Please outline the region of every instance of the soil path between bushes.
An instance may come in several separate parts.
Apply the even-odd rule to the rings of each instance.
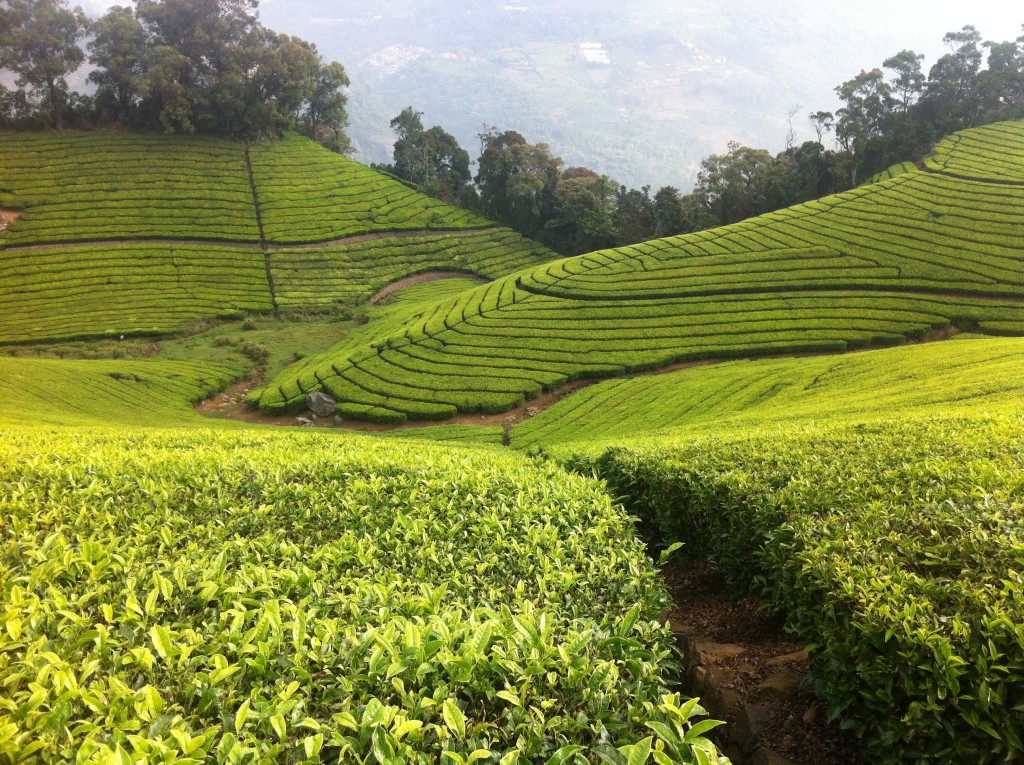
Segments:
[[[175,245],[195,247],[210,246],[260,250],[264,248],[261,242],[207,239],[137,238],[45,243],[20,246],[0,247],[3,252],[13,253],[55,249],[81,248],[103,246],[148,245]],[[278,243],[268,240],[265,247],[270,250],[307,249],[337,247],[387,239],[398,239],[459,234],[467,236],[479,236],[494,231],[494,227],[473,229],[424,229],[371,232],[334,239],[307,243]],[[20,211],[0,210],[0,218],[6,218],[6,222],[0,225],[0,231],[21,215]]]
[[[256,381],[240,381],[228,387],[225,391],[199,403],[194,408],[197,413],[223,419],[233,419],[251,424],[295,427],[299,426],[342,429],[359,432],[375,432],[433,427],[441,425],[474,425],[503,427],[507,435],[516,425],[541,413],[570,395],[590,386],[613,379],[641,377],[666,374],[688,368],[706,366],[740,360],[774,359],[839,355],[879,350],[879,346],[854,349],[839,353],[832,351],[770,354],[740,359],[707,359],[672,363],[657,369],[578,379],[541,394],[537,397],[503,413],[488,415],[484,414],[462,413],[443,421],[411,421],[398,425],[384,425],[348,420],[339,421],[332,417],[318,418],[307,411],[300,415],[271,415],[246,407],[244,397],[263,382],[261,374]],[[953,326],[934,331],[920,340],[907,340],[904,345],[946,341],[961,333]],[[424,277],[418,284],[430,280]]]
[[[397,280],[386,285],[368,299],[367,303],[372,306],[376,305],[401,290],[427,282],[449,279],[467,279],[482,284],[490,283],[490,279],[468,271],[446,270],[434,270],[417,273]]]
[[[737,599],[730,597],[723,576],[708,562],[683,565],[668,564],[661,570],[674,604],[663,616],[683,649],[686,670],[682,690],[686,695],[698,696],[711,717],[728,723],[712,732],[712,737],[736,765],[857,765],[859,748],[855,739],[835,723],[827,723],[824,703],[814,694],[808,681],[809,655],[785,634],[781,619],[762,609],[759,599],[752,597]]]

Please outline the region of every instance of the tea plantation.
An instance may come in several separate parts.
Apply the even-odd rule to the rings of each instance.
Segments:
[[[1024,123],[1006,123],[948,138],[926,169],[905,172],[882,182],[719,229],[553,262],[469,292],[346,358],[327,359],[314,371],[315,383],[341,401],[389,411],[392,418],[444,419],[456,412],[500,412],[575,378],[654,368],[680,361],[800,352],[834,352],[861,346],[892,345],[951,326],[993,334],[1024,334],[1024,244],[1020,222],[1024,216]],[[300,386],[287,371],[258,403],[267,411],[301,407]]]
[[[6,297],[0,312],[0,344],[57,339],[172,333],[199,322],[281,310],[296,313],[353,307],[387,284],[410,275],[433,270],[461,271],[494,279],[554,258],[549,250],[487,220],[442,203],[298,136],[255,146],[193,137],[96,133],[49,134],[0,133],[0,208],[17,212],[18,217],[0,232],[0,293]]]
[[[720,229],[552,262],[550,251],[488,221],[438,202],[296,136],[254,146],[194,138],[84,133],[0,135],[0,209],[19,212],[0,244],[0,762],[592,765],[728,764],[708,737],[719,723],[677,692],[681,660],[661,615],[670,601],[650,554],[682,544],[683,558],[710,559],[737,593],[759,595],[811,653],[812,678],[828,714],[856,734],[861,762],[1002,765],[1024,757],[1024,354],[1024,313],[1024,123],[1004,123],[951,136],[925,162],[899,164],[856,190]],[[387,433],[272,427],[202,417],[192,406],[240,379],[271,377],[248,394],[250,420],[302,411],[312,390],[333,393],[342,421],[371,421]],[[497,415],[570,380],[605,377],[512,427]],[[425,281],[389,294],[398,280],[421,273]],[[697,362],[677,371],[638,376],[673,362]],[[242,410],[239,387],[218,398]]]

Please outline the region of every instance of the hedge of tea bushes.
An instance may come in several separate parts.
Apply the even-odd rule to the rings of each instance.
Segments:
[[[505,452],[297,432],[48,431],[8,429],[0,443],[0,603],[5,627],[0,633],[0,755],[12,761],[278,762],[705,763],[727,762],[702,735],[716,723],[699,719],[701,708],[666,692],[675,670],[671,634],[656,620],[667,596],[627,517],[595,483]]]
[[[23,208],[21,217],[0,234],[0,248],[40,244],[138,239],[191,239],[260,242],[254,203],[242,144],[206,138],[141,134],[67,131],[59,133],[0,133],[0,207]]]
[[[787,629],[811,647],[813,678],[827,698],[829,715],[839,717],[860,736],[868,761],[886,763],[1003,763],[1024,755],[1024,419],[1018,416],[914,419],[785,429],[768,427],[730,435],[699,437],[689,433],[618,445],[604,450],[563,448],[562,460],[585,473],[599,476],[662,545],[681,540],[691,555],[710,557],[740,591],[755,591],[786,618]]]

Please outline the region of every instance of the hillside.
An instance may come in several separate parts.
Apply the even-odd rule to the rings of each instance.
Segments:
[[[212,139],[94,132],[54,134],[11,133],[0,136],[0,208],[11,221],[0,233],[0,292],[5,298],[0,325],[0,344],[68,338],[168,333],[198,321],[278,310],[298,312],[356,305],[392,281],[426,270],[453,270],[495,278],[554,257],[545,248],[493,223],[433,199],[298,136],[251,146]]]
[[[804,352],[838,352],[857,347],[897,344],[951,327],[993,334],[1024,334],[1024,273],[1019,220],[1024,212],[1024,123],[1003,123],[962,133],[945,140],[925,166],[858,189],[719,229],[556,261],[497,281],[435,308],[386,337],[324,357],[298,371],[287,371],[250,400],[268,412],[302,409],[305,392],[322,387],[344,404],[359,405],[391,419],[444,419],[458,412],[501,412],[576,378],[655,368],[681,361]]]

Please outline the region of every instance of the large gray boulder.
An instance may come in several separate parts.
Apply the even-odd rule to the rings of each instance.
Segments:
[[[307,395],[306,404],[309,410],[319,417],[325,417],[332,416],[335,412],[337,404],[336,400],[321,391],[314,391]]]

